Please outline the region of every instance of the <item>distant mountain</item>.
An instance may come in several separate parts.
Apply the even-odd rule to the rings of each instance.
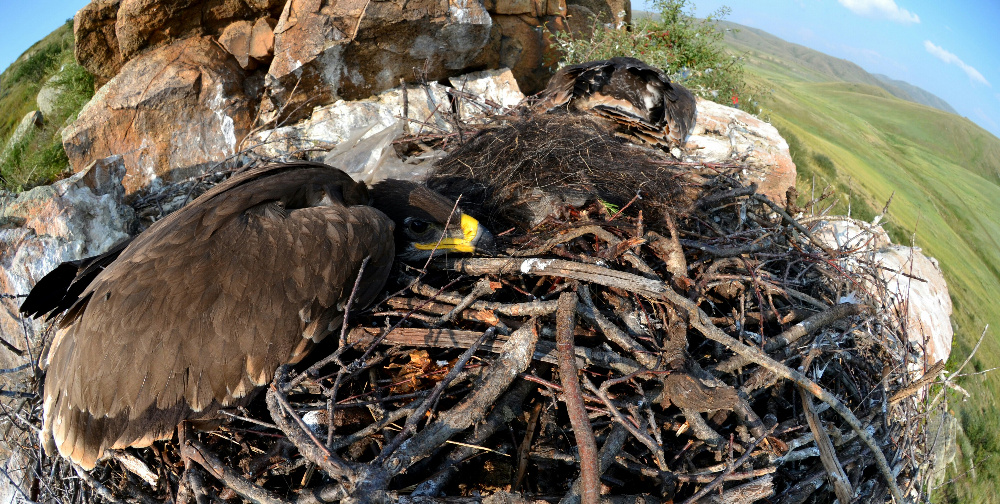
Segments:
[[[846,60],[833,57],[801,45],[791,43],[758,29],[726,21],[720,21],[719,26],[726,30],[725,42],[738,50],[755,52],[759,56],[765,55],[778,57],[783,64],[793,63],[799,68],[787,68],[806,81],[826,81],[830,80],[866,84],[881,88],[897,98],[929,106],[950,113],[958,113],[944,100],[914,85],[882,75],[873,75],[856,64]]]
[[[876,78],[889,85],[894,86],[909,94],[914,102],[930,106],[944,111],[959,115],[947,102],[933,94],[926,91],[921,88],[900,80],[893,79],[883,74],[873,74]]]

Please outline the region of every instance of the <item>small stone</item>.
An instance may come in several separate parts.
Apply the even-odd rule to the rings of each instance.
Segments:
[[[250,35],[249,56],[262,62],[268,62],[272,59],[274,52],[274,31],[277,21],[272,18],[260,18],[254,24]]]
[[[223,31],[218,40],[226,50],[235,57],[237,61],[243,69],[251,69],[256,67],[256,61],[251,59],[250,54],[252,32],[254,25],[249,21],[241,20],[229,24]]]

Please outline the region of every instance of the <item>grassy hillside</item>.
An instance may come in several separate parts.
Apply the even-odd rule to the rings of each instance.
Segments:
[[[912,101],[926,105],[957,115],[959,113],[942,99],[931,93],[909,83],[904,81],[894,79],[882,74],[872,74],[884,84],[895,86],[900,89],[910,96],[910,101]]]
[[[50,181],[68,170],[68,161],[62,147],[60,133],[63,126],[74,117],[93,94],[94,78],[75,62],[72,20],[68,20],[65,24],[32,46],[0,75],[0,168],[0,185],[3,189],[19,190]],[[24,115],[39,108],[35,98],[48,81],[49,88],[58,90],[53,112],[43,119],[43,127],[35,129],[19,142],[8,142]]]
[[[882,207],[894,193],[890,210],[892,235],[897,242],[912,239],[925,253],[938,259],[947,278],[955,309],[953,322],[957,330],[950,369],[967,356],[987,323],[992,329],[974,361],[976,371],[1000,365],[1000,252],[1000,140],[964,118],[931,107],[899,99],[883,87],[871,84],[850,66],[827,60],[789,44],[779,44],[755,32],[726,38],[737,51],[746,54],[747,70],[755,84],[771,91],[761,103],[766,114],[789,141],[799,172],[799,191],[807,196],[814,181],[818,192],[828,184],[852,195],[852,210],[865,216]],[[994,401],[1000,391],[1000,372],[968,377],[961,382],[972,396],[966,403],[953,397],[952,407],[961,417],[967,438],[961,440],[963,462],[959,466],[954,483],[939,491],[942,498],[958,502],[1000,502],[1000,411]],[[755,49],[746,52],[748,36],[767,41],[754,44]]]
[[[803,46],[785,41],[764,31],[730,22],[722,21],[719,27],[726,30],[726,42],[740,53],[750,52],[763,59],[770,59],[774,62],[785,65],[788,70],[803,80],[821,81],[837,81],[850,82],[880,87],[896,97],[940,109],[946,112],[955,113],[954,109],[942,99],[920,88],[905,82],[891,79],[887,77],[869,73],[855,63],[828,55]]]

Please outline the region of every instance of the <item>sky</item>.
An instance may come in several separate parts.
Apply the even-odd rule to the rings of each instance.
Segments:
[[[779,37],[855,63],[872,73],[880,73],[918,86],[945,100],[961,114],[1000,138],[1000,0],[739,0],[692,0],[698,16],[703,16],[726,4],[733,10],[725,19],[763,30]],[[75,14],[89,0],[0,0],[0,69],[7,68],[21,53]],[[649,0],[635,0],[632,8],[651,10]]]
[[[71,19],[78,10],[87,4],[90,0],[32,0],[28,1],[12,0],[0,0],[0,71],[4,70],[32,45],[62,25],[67,19]]]
[[[958,112],[1000,138],[1000,1],[996,0],[731,0],[693,0],[697,16],[703,17],[724,5],[731,8],[731,13],[723,19],[763,30],[778,37],[857,64],[871,73],[878,73],[913,84],[942,98]],[[647,0],[633,1],[633,9],[652,10]]]

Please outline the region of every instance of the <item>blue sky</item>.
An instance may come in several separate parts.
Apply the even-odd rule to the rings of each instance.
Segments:
[[[9,0],[0,0],[0,71],[5,69],[33,44],[57,28],[89,2],[88,0],[33,0],[29,1]]]
[[[855,62],[870,72],[879,73],[914,84],[944,99],[961,114],[1000,137],[1000,0],[943,1],[917,0],[692,0],[700,17],[727,4],[733,12],[725,19],[764,30],[788,41],[804,45],[828,54]],[[0,69],[5,68],[30,46],[52,31],[86,4],[88,0],[34,0],[27,2],[0,0]],[[650,10],[648,0],[636,0],[632,8]]]
[[[694,0],[698,16],[703,16],[726,4],[733,10],[726,20],[761,29],[778,37],[855,63],[872,73],[881,73],[923,88],[948,102],[959,113],[1000,138],[1000,0],[949,1],[907,0]],[[648,1],[633,1],[633,8],[650,10]]]

